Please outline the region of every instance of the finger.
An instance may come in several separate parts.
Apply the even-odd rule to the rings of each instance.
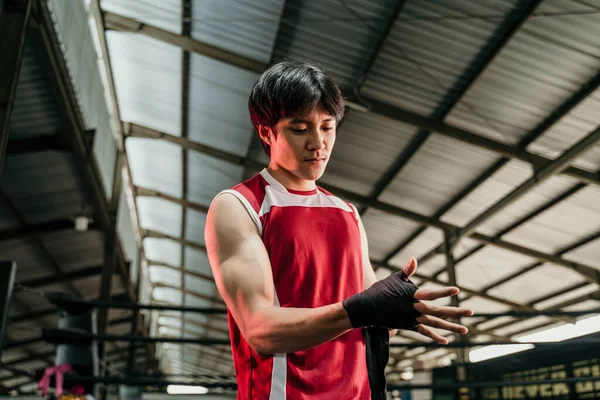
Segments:
[[[418,316],[417,321],[421,324],[426,325],[432,327],[438,328],[462,334],[468,333],[468,329],[465,326],[447,321],[439,318],[427,315],[423,315],[419,317]]]
[[[407,278],[410,278],[415,272],[417,268],[417,262],[415,258],[411,257],[407,264],[403,267],[402,271]]]
[[[418,289],[414,294],[414,298],[417,300],[435,300],[444,297],[450,297],[456,295],[461,291],[456,287],[446,287],[441,289]]]
[[[430,338],[436,342],[444,345],[448,343],[448,340],[444,337],[436,333],[430,328],[424,325],[418,325],[417,329],[418,333]]]
[[[469,317],[473,315],[473,310],[467,308],[457,307],[444,306],[440,306],[429,304],[423,302],[415,303],[414,308],[418,311],[423,314],[428,315],[445,318],[448,317]]]

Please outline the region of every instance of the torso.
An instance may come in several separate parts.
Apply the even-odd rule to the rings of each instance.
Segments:
[[[361,240],[355,209],[340,199],[319,188],[311,192],[288,191],[265,170],[253,178],[237,186],[233,190],[244,197],[246,207],[256,223],[271,261],[276,298],[274,305],[282,307],[313,308],[339,302],[363,290]],[[370,399],[364,340],[361,330],[355,329],[331,341],[308,350],[288,354],[263,357],[253,352],[243,338],[231,314],[229,318],[233,355],[238,384],[238,399],[266,400],[283,399]]]

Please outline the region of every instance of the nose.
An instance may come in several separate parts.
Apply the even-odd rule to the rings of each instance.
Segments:
[[[317,129],[311,132],[308,139],[307,144],[307,150],[312,151],[316,151],[324,149],[325,147],[324,134]]]

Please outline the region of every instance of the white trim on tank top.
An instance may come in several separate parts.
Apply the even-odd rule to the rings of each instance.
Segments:
[[[246,209],[251,218],[257,227],[260,236],[262,237],[263,233],[263,229],[262,224],[258,216],[253,208],[246,198],[240,193],[234,190],[228,189],[229,190],[224,190],[215,196],[215,200],[219,196],[224,193],[228,193],[234,195],[242,204]]]
[[[274,354],[273,358],[273,362],[270,393],[269,400],[286,400],[287,372],[287,355],[283,352],[278,354]],[[279,308],[280,305],[275,288],[274,289],[274,305]]]
[[[347,212],[353,212],[353,209],[349,207],[347,203],[335,196],[328,195],[318,190],[314,195],[299,195],[288,192],[282,184],[277,181],[264,169],[261,174],[268,184],[265,188],[265,195],[258,214],[259,218],[270,212],[271,207],[287,207],[291,206],[302,207],[312,207],[335,208],[341,209]]]

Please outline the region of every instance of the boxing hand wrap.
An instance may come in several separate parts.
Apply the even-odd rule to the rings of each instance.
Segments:
[[[401,272],[397,272],[384,279],[377,282],[364,291],[348,298],[343,301],[343,305],[354,328],[370,326],[376,326],[416,331],[418,324],[416,318],[422,314],[414,308],[414,294],[418,288]]]

